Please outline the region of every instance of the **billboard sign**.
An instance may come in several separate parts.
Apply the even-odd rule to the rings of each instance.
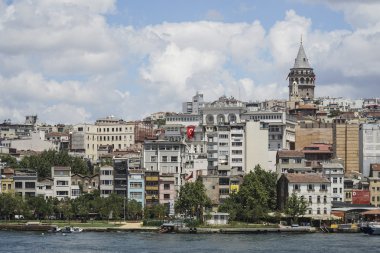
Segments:
[[[370,191],[366,190],[353,190],[352,193],[352,204],[370,204]]]

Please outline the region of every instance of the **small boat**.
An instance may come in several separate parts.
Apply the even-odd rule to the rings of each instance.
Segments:
[[[73,227],[67,226],[63,228],[60,231],[63,233],[78,233],[83,231],[83,229],[79,227]]]
[[[61,232],[61,228],[58,228],[60,227],[53,225],[55,226],[50,227],[52,228],[48,230],[48,232],[53,233]]]
[[[380,235],[380,223],[376,223],[372,222],[360,226],[360,229],[363,233],[371,235]]]

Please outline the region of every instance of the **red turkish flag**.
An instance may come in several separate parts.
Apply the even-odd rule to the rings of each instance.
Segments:
[[[190,125],[192,126],[187,126],[187,132],[186,130],[187,136],[188,139],[192,139],[194,136],[194,134],[195,126],[194,126]]]

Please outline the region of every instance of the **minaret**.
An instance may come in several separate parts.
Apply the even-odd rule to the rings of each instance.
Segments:
[[[294,66],[290,70],[288,77],[289,81],[289,101],[309,100],[314,98],[315,79],[315,75],[312,68],[311,68],[305,53],[302,42],[302,36],[301,41],[297,56],[295,60]]]

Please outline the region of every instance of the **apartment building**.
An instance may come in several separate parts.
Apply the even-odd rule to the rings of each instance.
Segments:
[[[143,168],[145,168],[146,172],[155,171],[160,173],[158,174],[170,174],[174,175],[175,179],[175,190],[179,190],[179,188],[184,182],[184,173],[183,169],[185,160],[186,147],[184,143],[177,141],[155,140],[145,140],[143,147]]]
[[[107,197],[114,192],[114,170],[112,166],[101,166],[99,172],[99,184],[100,196],[103,197]]]
[[[307,217],[311,217],[315,219],[329,219],[331,212],[331,184],[329,180],[320,174],[313,173],[303,174],[289,173],[291,174],[283,174],[280,178],[277,183],[277,201],[279,209],[282,210],[285,208],[288,198],[294,193],[299,197],[301,197],[308,202],[308,209],[305,215]]]
[[[71,198],[72,194],[71,179],[71,168],[69,167],[60,167],[56,166],[51,168],[51,175],[53,179],[53,197],[55,197],[61,200],[65,198]]]
[[[13,177],[15,194],[17,194],[23,197],[23,198],[28,197],[32,197],[36,196],[37,175],[36,171],[30,170],[25,169],[23,170],[16,170],[14,173]]]
[[[360,171],[364,177],[368,177],[370,173],[370,165],[373,164],[380,163],[380,125],[375,123],[370,124],[361,124],[359,128],[359,141]]]
[[[344,189],[344,173],[345,171],[343,165],[340,163],[332,162],[328,162],[326,163],[322,163],[321,166],[322,164],[323,175],[330,181],[331,185],[331,195],[332,201],[335,201],[344,202],[344,196],[345,198]]]

